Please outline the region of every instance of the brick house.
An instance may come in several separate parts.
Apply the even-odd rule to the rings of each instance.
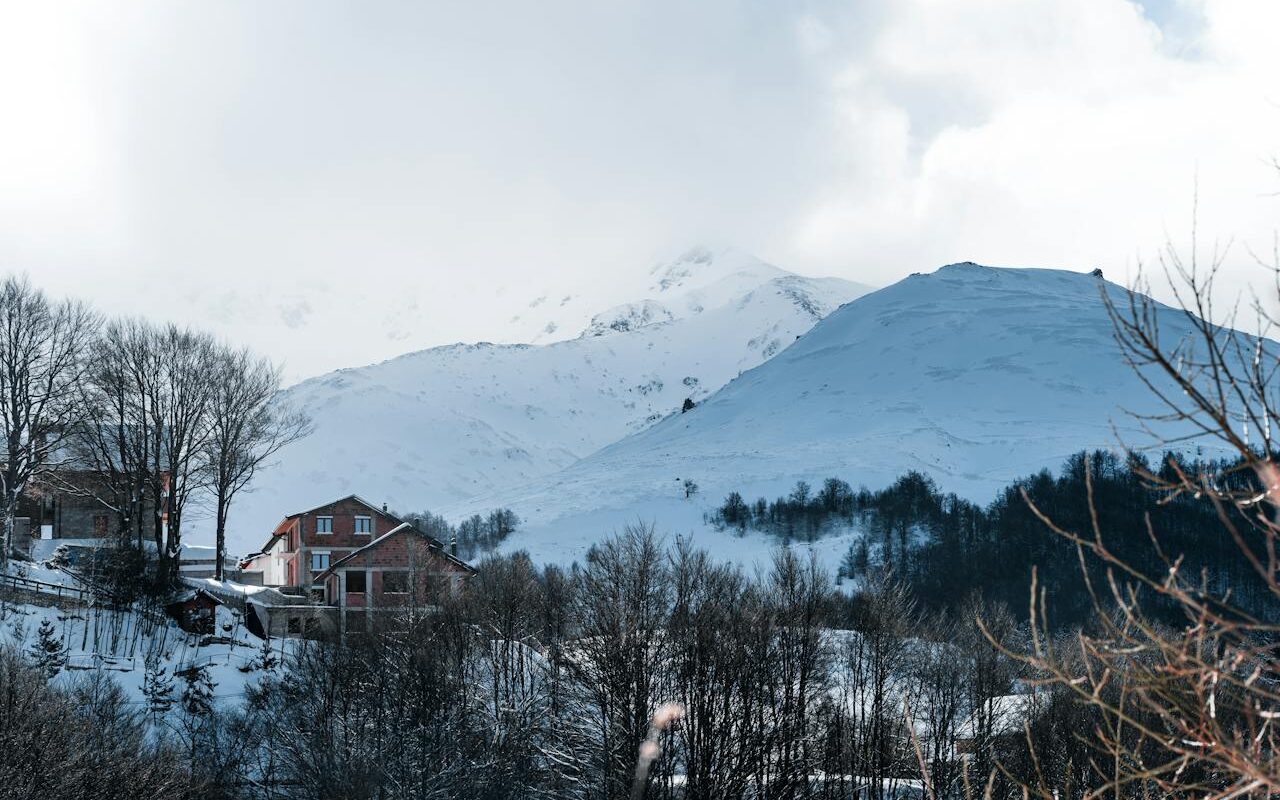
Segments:
[[[17,513],[19,534],[27,533],[34,539],[82,539],[101,540],[118,533],[118,519],[108,504],[101,499],[111,496],[107,482],[101,473],[87,469],[61,469],[49,473],[28,485],[19,499]],[[140,510],[145,516],[151,513],[151,505],[147,505]]]
[[[323,583],[326,603],[340,607],[396,607],[415,603],[429,603],[439,589],[453,589],[458,581],[475,572],[474,568],[447,552],[438,541],[408,523],[403,523],[374,541],[332,563],[320,579]]]
[[[456,578],[474,571],[467,564],[447,553],[440,543],[395,516],[357,496],[353,495],[289,516],[277,525],[263,549],[243,562],[242,573],[248,582],[271,586],[336,606],[358,608],[398,604],[401,578],[392,576],[387,584],[383,572],[419,576],[430,574]],[[362,578],[366,581],[364,589],[358,589]],[[401,535],[412,530],[411,538]]]

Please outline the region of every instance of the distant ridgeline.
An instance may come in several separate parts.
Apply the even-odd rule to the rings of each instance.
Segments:
[[[886,490],[853,490],[845,481],[831,477],[817,490],[800,481],[789,496],[749,503],[734,491],[707,520],[718,527],[763,531],[787,541],[813,541],[825,535],[861,531],[839,566],[839,578],[859,579],[869,572],[886,568],[908,583],[922,603],[932,607],[951,606],[974,592],[1009,605],[1015,612],[1027,609],[1033,565],[1037,571],[1039,587],[1047,593],[1054,626],[1084,622],[1093,606],[1074,545],[1049,530],[1023,499],[1022,492],[1057,526],[1090,541],[1094,539],[1085,473],[1088,468],[1098,522],[1107,549],[1150,576],[1164,576],[1170,568],[1162,556],[1182,558],[1181,573],[1204,577],[1204,591],[1219,596],[1229,587],[1238,607],[1255,613],[1280,611],[1280,602],[1264,588],[1253,566],[1244,558],[1209,500],[1160,494],[1143,475],[1170,475],[1172,457],[1187,474],[1208,474],[1243,485],[1254,480],[1250,474],[1233,471],[1231,462],[1189,461],[1167,454],[1158,470],[1139,455],[1125,460],[1105,451],[1072,455],[1056,477],[1046,470],[1011,484],[986,508],[951,494],[942,494],[929,476],[909,471]],[[1109,594],[1103,569],[1091,567],[1091,578],[1101,594]],[[1158,552],[1149,533],[1147,519],[1160,540]]]

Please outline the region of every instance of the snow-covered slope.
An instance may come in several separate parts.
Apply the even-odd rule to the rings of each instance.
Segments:
[[[271,527],[284,515],[352,492],[402,511],[431,510],[480,493],[494,493],[549,474],[680,409],[686,397],[698,401],[779,351],[837,306],[868,289],[840,279],[805,279],[731,250],[719,255],[697,249],[649,274],[649,296],[597,316],[578,338],[546,345],[460,344],[413,353],[376,365],[340,371],[301,383],[286,392],[286,400],[312,415],[316,432],[279,453],[278,464],[260,475],[253,492],[238,500],[230,521],[233,553],[260,547]]]
[[[1121,409],[1150,408],[1150,395],[1121,359],[1100,294],[1100,278],[1059,270],[995,269],[966,263],[911,277],[845,305],[780,354],[733,381],[687,414],[675,416],[610,446],[556,474],[511,491],[447,509],[454,515],[500,501],[527,521],[508,544],[544,560],[567,561],[579,558],[592,541],[633,521],[651,521],[670,534],[696,533],[710,547],[739,556],[765,551],[769,543],[714,533],[701,518],[731,490],[772,498],[786,493],[799,478],[816,484],[830,475],[878,489],[909,469],[927,472],[944,489],[984,501],[1009,482],[1045,466],[1056,468],[1070,454],[1084,448],[1115,447],[1117,430],[1130,446],[1150,443]],[[1188,325],[1180,313],[1168,310],[1161,325],[1171,341]],[[700,485],[700,493],[686,500],[681,485],[688,478]]]

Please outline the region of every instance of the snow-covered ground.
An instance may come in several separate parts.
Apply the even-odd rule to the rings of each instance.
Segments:
[[[591,543],[631,522],[651,522],[668,535],[690,535],[709,550],[745,563],[762,560],[777,542],[759,533],[718,532],[703,524],[703,516],[736,489],[748,499],[785,495],[800,478],[817,485],[831,475],[872,488],[883,488],[909,469],[926,472],[944,489],[984,502],[1009,482],[1045,467],[1057,468],[1068,455],[1086,448],[1116,448],[1118,434],[1130,447],[1154,444],[1124,411],[1151,409],[1154,399],[1121,358],[1100,293],[1103,282],[1092,275],[1059,270],[1001,269],[961,263],[912,277],[844,305],[783,352],[737,378],[686,414],[673,415],[553,474],[444,508],[454,518],[501,504],[512,508],[525,522],[505,547],[528,550],[536,560],[566,562],[581,558]],[[1172,342],[1189,326],[1181,312],[1165,308],[1161,314],[1162,333]],[[817,543],[832,565],[849,545],[845,538]],[[700,485],[700,492],[687,500],[681,484],[688,478]]]
[[[54,680],[66,683],[93,671],[105,672],[124,689],[132,703],[144,704],[143,688],[149,658],[174,682],[174,699],[180,696],[185,682],[175,674],[196,666],[204,667],[213,684],[216,699],[238,704],[246,686],[263,678],[263,672],[251,669],[262,648],[262,641],[246,632],[239,613],[225,607],[218,607],[215,638],[184,633],[171,619],[162,621],[137,613],[107,609],[69,608],[10,602],[0,604],[0,643],[27,654],[38,640],[41,624],[47,621],[65,650],[65,665]],[[294,642],[278,638],[270,643],[280,659]]]
[[[39,639],[42,623],[48,623],[61,649],[62,667],[54,680],[65,683],[92,672],[104,672],[123,687],[132,703],[144,703],[143,689],[148,663],[173,681],[175,700],[186,685],[178,672],[202,666],[213,683],[214,698],[238,702],[246,685],[264,676],[256,669],[264,643],[247,631],[242,613],[225,605],[217,607],[213,635],[201,635],[185,633],[175,621],[158,611],[124,610],[87,606],[73,602],[86,587],[73,572],[41,562],[9,561],[4,573],[21,580],[19,588],[38,590],[13,593],[9,587],[0,601],[0,646],[7,646],[34,659],[32,649]],[[279,661],[297,642],[275,638],[270,644]],[[59,595],[56,586],[72,590]],[[215,584],[220,590],[236,584]],[[36,587],[25,581],[35,581],[45,585]],[[244,587],[248,593],[261,587]]]
[[[231,552],[248,552],[260,547],[282,516],[352,493],[401,511],[434,510],[478,494],[498,495],[503,490],[555,472],[613,442],[678,412],[687,397],[699,402],[739,374],[782,350],[837,306],[868,291],[866,287],[836,279],[805,279],[738,252],[696,249],[655,269],[637,300],[581,320],[582,336],[545,345],[462,344],[412,353],[377,365],[340,371],[305,382],[285,392],[286,399],[311,414],[316,432],[278,454],[278,465],[261,473],[252,492],[238,498],[230,523]],[[187,528],[187,541],[207,541],[209,531]]]

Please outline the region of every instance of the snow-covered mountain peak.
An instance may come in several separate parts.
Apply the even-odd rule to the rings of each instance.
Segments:
[[[1085,291],[1096,295],[1098,271],[1086,272],[1066,269],[1011,267],[995,267],[967,261],[944,265],[929,273],[914,273],[903,283],[908,285],[912,282],[922,280],[949,284],[968,283],[988,286],[1003,285],[1012,289],[1022,289],[1034,283],[1039,289]]]
[[[253,548],[284,512],[354,493],[403,511],[435,510],[477,494],[493,493],[552,473],[617,440],[678,412],[686,400],[697,402],[792,343],[826,313],[868,289],[836,278],[808,279],[736,252],[705,252],[679,260],[680,269],[658,271],[672,279],[660,296],[642,297],[593,316],[582,337],[545,344],[455,344],[414,352],[374,365],[343,370],[302,383],[286,391],[287,400],[312,415],[316,432],[279,453],[279,465],[263,473],[254,493],[246,496],[233,513],[235,545]]]
[[[602,335],[615,330],[614,323],[627,329],[683,318],[739,301],[747,293],[770,280],[793,274],[743,251],[730,247],[715,249],[700,245],[689,248],[674,258],[659,260],[648,269],[630,270],[610,265],[601,265],[601,275],[608,274],[608,281],[590,285],[547,287],[510,319],[511,341],[549,343],[584,336]],[[864,293],[870,287],[857,287]]]
[[[735,292],[748,285],[757,285],[769,279],[789,273],[750,254],[731,248],[713,250],[704,246],[694,246],[672,261],[658,263],[649,271],[653,279],[648,290],[659,296],[679,295],[716,286],[719,294]]]
[[[537,559],[567,562],[578,558],[598,538],[641,518],[671,535],[695,535],[701,544],[734,557],[767,552],[772,543],[710,530],[703,519],[732,490],[750,498],[785,496],[799,479],[817,485],[830,476],[879,489],[911,469],[927,473],[944,489],[984,502],[1012,481],[1045,467],[1054,468],[1079,450],[1157,444],[1125,410],[1154,411],[1152,393],[1132,371],[1117,346],[1101,291],[1124,292],[1088,272],[988,267],[965,262],[918,274],[840,306],[776,355],[733,380],[685,414],[674,414],[560,471],[518,488],[445,509],[456,516],[500,501],[527,521],[509,546],[528,550]],[[1172,342],[1189,332],[1182,312],[1160,306],[1159,323]],[[787,281],[772,280],[752,294],[768,297]],[[692,497],[680,488],[686,479],[701,487]],[[849,545],[832,542],[833,555]]]
[[[998,268],[983,265],[970,261],[964,261],[962,262],[956,262],[944,265],[938,268],[935,272],[980,272],[985,271],[1000,272]]]

